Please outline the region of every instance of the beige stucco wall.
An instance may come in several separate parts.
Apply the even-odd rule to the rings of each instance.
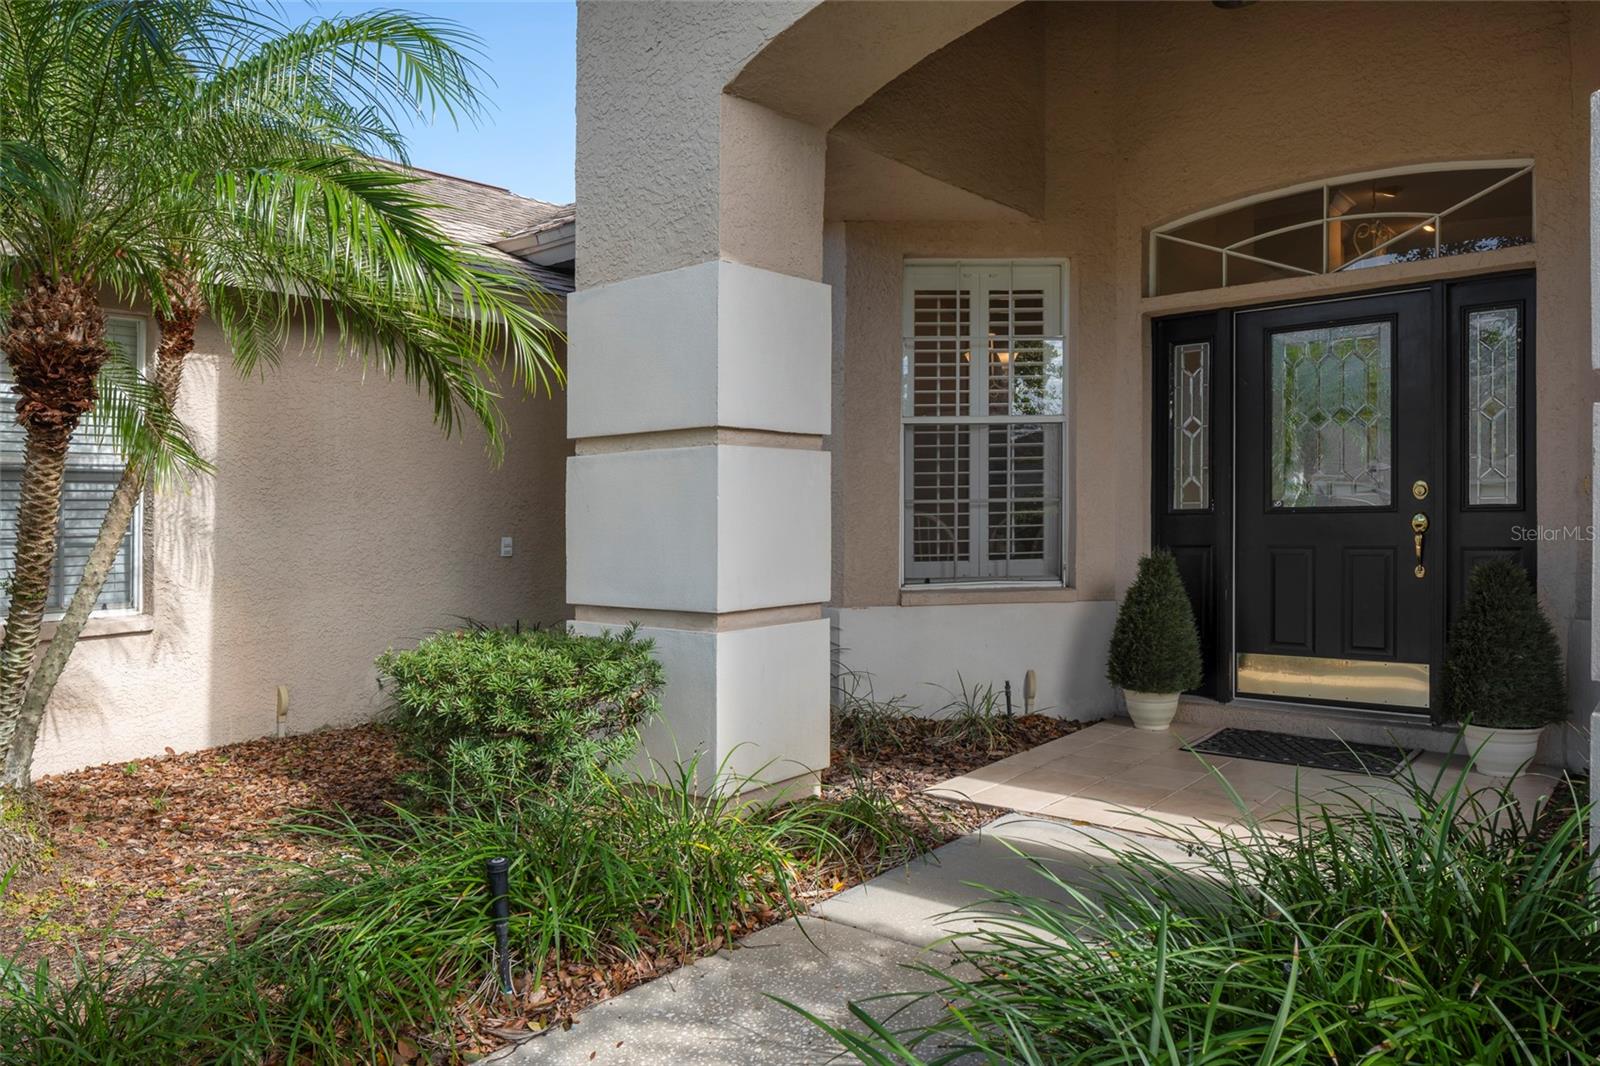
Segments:
[[[432,424],[430,404],[409,386],[296,352],[263,379],[242,379],[225,356],[222,337],[207,323],[186,371],[180,408],[218,473],[189,487],[158,492],[147,502],[145,612],[142,618],[90,623],[92,630],[133,629],[85,639],[76,650],[48,712],[35,767],[40,773],[232,742],[273,732],[277,685],[290,687],[290,729],[297,732],[369,717],[380,710],[372,659],[387,647],[407,645],[462,615],[490,621],[553,621],[564,617],[563,466],[565,454],[563,398],[506,402],[510,440],[505,463],[494,469],[474,432],[447,441]],[[514,536],[515,555],[499,557],[500,536]]]
[[[762,167],[751,151],[766,142],[754,131],[735,131],[736,152],[725,160],[722,152],[724,112],[759,122],[740,101],[725,101],[721,89],[750,57],[814,5],[815,0],[747,4],[734,2],[645,3],[620,1],[579,4],[576,102],[577,114],[576,184],[585,219],[577,232],[578,282],[584,288],[717,258],[723,238],[722,174],[725,167],[737,175],[744,166]],[[789,272],[805,275],[816,256],[802,249],[798,262],[788,256],[794,239],[756,241]],[[744,233],[764,231],[759,219],[745,219],[727,236],[737,244]],[[769,213],[766,222],[787,226],[804,215]],[[821,133],[816,135],[816,165],[820,174]],[[814,233],[802,247],[817,244]]]
[[[1014,40],[1013,63],[1042,67],[1042,107],[1019,110],[1043,115],[1044,206],[1038,221],[874,221],[832,201],[826,274],[843,306],[836,314],[835,533],[835,604],[844,608],[996,600],[994,592],[936,594],[899,591],[898,360],[900,269],[905,257],[1061,257],[1071,261],[1070,306],[1073,590],[1025,593],[1027,599],[1109,599],[1126,584],[1149,537],[1149,321],[1153,315],[1479,271],[1533,266],[1538,272],[1538,501],[1542,525],[1583,527],[1589,521],[1589,408],[1600,392],[1589,364],[1588,94],[1600,85],[1600,11],[1585,5],[1263,4],[1226,12],[1208,4],[1029,4],[973,35],[990,50]],[[1361,274],[1154,299],[1143,298],[1146,234],[1153,225],[1250,194],[1349,173],[1422,162],[1525,157],[1536,161],[1537,247]],[[916,68],[903,79],[920,87],[914,115],[895,85],[845,120],[853,145],[914,167],[941,130],[970,131],[978,113],[994,109],[986,66],[967,63],[943,90]],[[1587,618],[1589,544],[1580,537],[1540,544],[1540,591],[1564,641],[1574,620]],[[984,177],[1012,165],[1005,156],[955,153],[941,178],[1016,206],[1016,176]]]

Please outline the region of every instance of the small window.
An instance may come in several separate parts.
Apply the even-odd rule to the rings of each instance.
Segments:
[[[903,288],[902,415],[904,489],[904,580],[909,583],[1063,580],[1062,490],[1065,419],[1065,333],[1062,308],[1064,267],[1030,263],[908,264]]]
[[[1532,243],[1534,237],[1532,164],[1518,162],[1412,169],[1331,181],[1213,210],[1157,229],[1151,236],[1149,292],[1152,296],[1425,260]]]
[[[64,610],[82,572],[124,467],[113,431],[86,418],[73,435],[62,496],[61,535],[46,611],[57,613]],[[9,577],[14,567],[17,510],[19,505],[25,433],[12,416],[15,399],[8,368],[0,361],[0,478],[0,572]],[[125,613],[137,610],[140,602],[139,541],[142,513],[141,501],[101,594],[96,613]],[[107,315],[107,340],[142,370],[144,366],[144,320],[135,317]],[[8,594],[0,587],[0,610],[8,607]]]

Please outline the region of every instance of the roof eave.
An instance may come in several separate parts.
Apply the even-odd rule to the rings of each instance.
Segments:
[[[575,221],[567,221],[558,226],[515,235],[494,242],[494,247],[533,263],[548,266],[569,262],[575,258]]]

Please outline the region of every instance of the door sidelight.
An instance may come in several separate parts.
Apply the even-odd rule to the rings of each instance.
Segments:
[[[1426,571],[1423,561],[1424,543],[1425,534],[1429,527],[1429,520],[1426,514],[1419,512],[1413,515],[1411,521],[1416,559],[1415,576],[1420,579],[1425,577]]]

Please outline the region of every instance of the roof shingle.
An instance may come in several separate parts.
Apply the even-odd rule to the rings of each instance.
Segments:
[[[441,229],[457,241],[478,246],[491,263],[500,264],[535,281],[548,292],[564,296],[574,290],[572,272],[530,263],[495,246],[495,242],[571,222],[575,216],[574,204],[554,204],[512,193],[508,189],[413,167],[400,168],[421,178],[419,193],[439,205],[430,212]]]

